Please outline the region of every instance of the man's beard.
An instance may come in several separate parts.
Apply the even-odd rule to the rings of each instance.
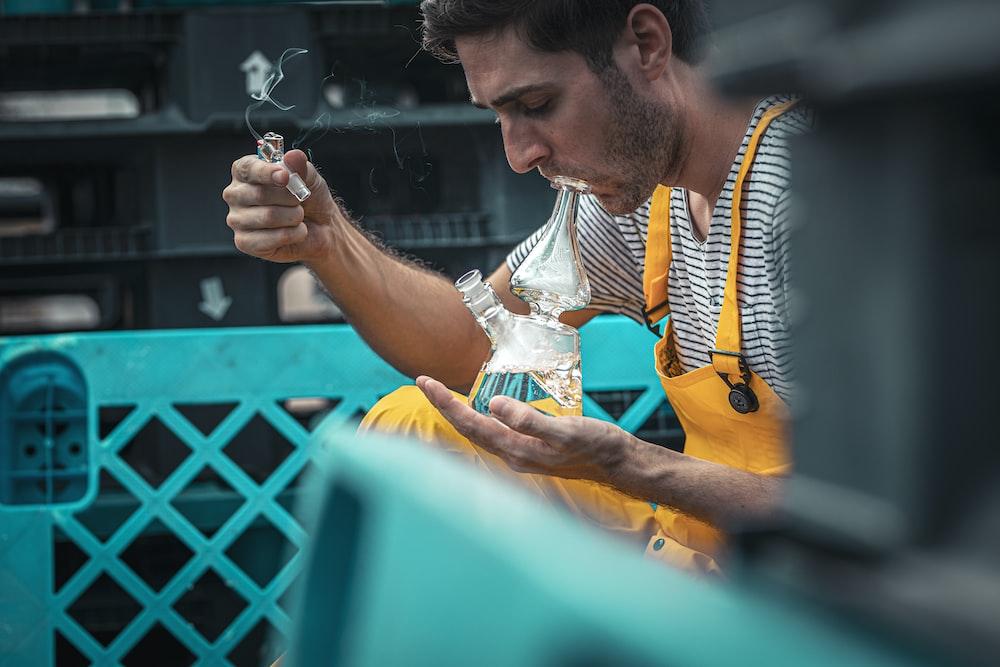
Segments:
[[[607,168],[600,171],[608,175],[615,194],[598,196],[601,205],[611,214],[623,215],[634,211],[648,199],[663,178],[676,175],[679,163],[682,142],[681,129],[673,110],[638,96],[625,74],[614,63],[599,75],[606,88],[610,102],[611,126],[605,136],[604,150]]]

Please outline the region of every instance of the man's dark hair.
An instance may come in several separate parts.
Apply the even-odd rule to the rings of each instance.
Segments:
[[[424,0],[421,4],[423,19],[423,45],[425,49],[446,62],[459,62],[454,42],[457,37],[496,34],[508,28],[516,29],[529,45],[543,52],[575,51],[583,55],[591,69],[600,74],[612,64],[612,47],[624,28],[628,14],[638,2],[634,0]],[[690,64],[698,63],[703,57],[702,41],[710,28],[703,0],[646,0],[664,14],[671,28],[673,55]]]

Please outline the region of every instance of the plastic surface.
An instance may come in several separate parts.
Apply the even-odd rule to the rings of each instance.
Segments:
[[[41,352],[23,356],[3,369],[0,376],[0,459],[4,462],[0,470],[0,506],[51,507],[69,504],[83,499],[93,482],[90,472],[89,448],[84,446],[87,440],[87,391],[82,375],[72,362],[57,352]]]
[[[258,664],[277,655],[262,639],[272,631],[287,636],[291,628],[285,591],[301,569],[306,534],[288,509],[296,479],[314,455],[308,428],[331,427],[357,420],[378,398],[408,380],[379,360],[348,326],[339,326],[80,334],[0,339],[0,377],[6,378],[34,355],[42,366],[57,358],[77,369],[86,388],[86,454],[100,489],[74,504],[28,507],[0,506],[0,666],[97,664],[182,664],[197,659],[199,665]],[[620,317],[598,318],[583,329],[582,344],[588,387],[598,397],[615,395],[614,405],[585,396],[584,413],[608,419],[612,411],[625,429],[639,429],[664,402],[649,360],[654,339],[645,329]],[[327,401],[328,414],[290,413],[292,397],[302,404]],[[4,384],[0,401],[11,405],[17,391]],[[6,458],[0,462],[0,477],[14,470]],[[9,433],[11,412],[4,411],[3,433]],[[260,452],[277,441],[269,458]]]
[[[933,658],[915,655],[899,643],[877,639],[787,594],[753,592],[736,580],[723,588],[642,559],[640,550],[622,545],[502,481],[478,472],[441,453],[408,443],[324,429],[317,433],[326,453],[310,497],[307,525],[315,528],[295,615],[297,625],[286,667],[415,665],[458,666],[648,665],[725,666],[748,664],[778,666],[909,665],[934,664]]]

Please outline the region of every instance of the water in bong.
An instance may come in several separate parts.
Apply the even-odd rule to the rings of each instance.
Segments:
[[[557,416],[582,415],[582,387],[579,357],[569,353],[561,359],[556,359],[556,366],[542,369],[530,369],[515,365],[506,367],[484,368],[477,377],[470,394],[472,407],[482,414],[490,415],[489,402],[494,396],[501,395],[510,397],[528,404],[546,414]]]

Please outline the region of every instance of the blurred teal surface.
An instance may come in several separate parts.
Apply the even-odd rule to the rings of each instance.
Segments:
[[[322,443],[322,464],[311,486],[306,522],[314,536],[301,586],[290,667],[321,665],[485,665],[651,665],[728,666],[739,664],[799,667],[932,664],[908,654],[900,645],[867,636],[848,622],[776,592],[752,592],[737,580],[725,586],[701,581],[642,558],[640,553],[541,503],[521,489],[475,471],[435,450],[381,437],[356,438],[352,433],[332,428],[316,435]]]

